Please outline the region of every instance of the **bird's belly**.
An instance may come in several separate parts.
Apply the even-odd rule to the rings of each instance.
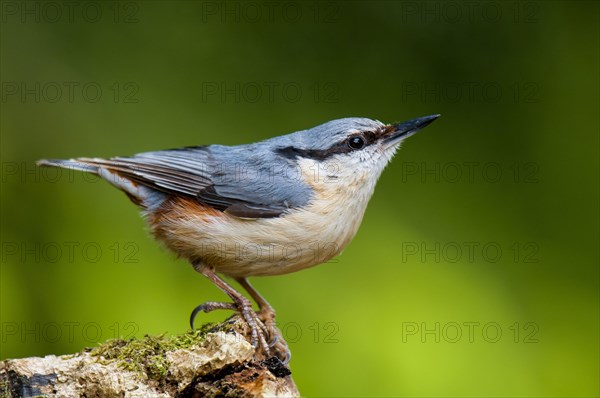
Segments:
[[[305,209],[292,211],[280,217],[257,219],[241,219],[202,205],[191,199],[176,198],[165,204],[160,212],[148,215],[149,222],[155,236],[175,253],[192,261],[199,261],[214,268],[218,272],[234,277],[283,274],[293,272],[325,262],[339,254],[352,239],[362,219],[364,208],[359,211],[335,205],[317,208],[309,206]]]

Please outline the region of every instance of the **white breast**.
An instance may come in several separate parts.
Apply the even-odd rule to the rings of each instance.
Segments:
[[[260,219],[243,219],[219,212],[211,214],[182,211],[177,218],[169,217],[163,221],[157,236],[176,252],[186,257],[199,259],[224,274],[236,277],[285,274],[325,262],[337,255],[348,245],[357,231],[381,170],[374,170],[376,175],[367,173],[368,168],[340,168],[334,162],[317,168],[313,160],[301,160],[302,179],[314,189],[314,197],[306,208],[293,210],[281,217]]]

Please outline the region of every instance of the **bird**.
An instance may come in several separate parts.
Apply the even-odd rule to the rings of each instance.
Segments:
[[[221,309],[237,311],[246,323],[254,351],[266,357],[275,356],[285,363],[289,362],[291,355],[286,343],[271,327],[275,320],[275,311],[268,301],[248,282],[249,277],[287,274],[323,263],[340,254],[356,234],[379,177],[404,140],[437,119],[441,115],[435,114],[398,123],[385,124],[377,120],[361,117],[351,117],[332,120],[311,128],[252,143],[233,146],[218,145],[194,146],[140,153],[129,157],[54,159],[40,159],[37,165],[73,169],[95,174],[125,193],[133,203],[139,206],[153,236],[176,255],[189,261],[195,270],[207,278],[230,298],[231,302],[208,302],[198,305],[191,314],[190,323],[193,330],[196,314]],[[236,280],[258,305],[258,311],[254,310],[252,302],[229,283],[221,275]]]

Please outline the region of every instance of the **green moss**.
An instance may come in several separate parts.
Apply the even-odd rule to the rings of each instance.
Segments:
[[[218,331],[228,331],[231,327],[226,323],[219,324],[205,324],[199,330],[191,331],[185,334],[166,337],[165,335],[153,336],[146,335],[141,339],[118,339],[110,340],[91,350],[90,354],[99,357],[101,361],[105,362],[117,361],[119,366],[124,369],[147,374],[149,379],[162,380],[167,376],[170,363],[166,357],[166,352],[189,348],[201,344],[207,333]]]
[[[8,383],[5,379],[1,379],[3,380],[0,380],[0,398],[9,398],[12,396],[11,395],[8,389]]]

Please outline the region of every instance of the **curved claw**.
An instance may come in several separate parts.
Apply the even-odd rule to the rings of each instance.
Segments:
[[[286,365],[290,362],[291,358],[291,353],[285,341],[279,332],[275,329],[273,334],[269,335],[270,339],[268,344],[270,349],[272,349],[277,357],[282,363]]]
[[[211,302],[205,302],[195,307],[190,316],[190,325],[192,330],[195,330],[194,326],[194,322],[195,318],[198,314],[198,313],[203,312],[208,313],[215,310],[220,309],[237,310],[237,307],[233,303]]]
[[[269,347],[272,348],[279,342],[279,337],[276,335],[270,340]]]
[[[291,351],[288,350],[286,354],[286,358],[282,360],[283,364],[287,365],[290,362],[291,358]]]
[[[204,307],[204,304],[201,304],[196,307],[195,307],[190,316],[190,322],[191,330],[195,330],[194,326],[194,322],[195,318],[199,312],[203,311]]]

